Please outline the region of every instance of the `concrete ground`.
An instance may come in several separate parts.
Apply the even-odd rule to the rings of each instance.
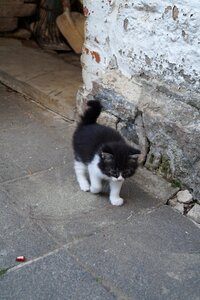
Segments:
[[[74,175],[71,139],[75,124],[69,121],[0,84],[0,200],[1,205],[0,214],[0,299],[32,300],[63,299],[110,299],[155,300],[165,299],[200,300],[200,230],[192,221],[166,205],[166,201],[176,192],[169,184],[141,169],[134,178],[127,181],[123,186],[122,195],[127,201],[123,207],[112,207],[106,195],[94,195],[80,191]],[[16,76],[9,69],[9,59],[8,66],[0,75],[17,84]],[[22,263],[16,262],[16,257],[23,254],[27,261]]]

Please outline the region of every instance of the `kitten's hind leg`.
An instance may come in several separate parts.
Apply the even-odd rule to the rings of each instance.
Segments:
[[[87,170],[87,166],[83,163],[75,160],[74,165],[75,172],[77,179],[78,182],[81,189],[81,190],[85,191],[89,191],[90,190],[90,186],[86,176]]]
[[[121,181],[110,181],[110,194],[109,198],[112,205],[119,206],[123,205],[124,200],[120,197],[120,193],[123,182],[123,181],[119,180]]]
[[[90,188],[90,192],[96,194],[101,192],[102,190],[102,180],[99,173],[98,167],[93,163],[88,166],[89,175],[91,184]]]

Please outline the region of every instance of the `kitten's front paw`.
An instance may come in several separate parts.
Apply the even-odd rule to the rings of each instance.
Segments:
[[[102,187],[95,187],[91,186],[90,188],[90,192],[96,194],[100,193],[102,189]]]
[[[90,186],[88,182],[83,182],[85,183],[80,183],[80,188],[81,190],[86,192],[90,191]]]
[[[120,198],[110,198],[110,201],[112,205],[119,206],[123,205],[124,201],[123,199],[119,197]]]

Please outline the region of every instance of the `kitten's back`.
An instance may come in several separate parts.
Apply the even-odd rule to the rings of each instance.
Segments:
[[[81,118],[81,121],[78,126],[74,134],[73,139],[73,146],[76,159],[85,162],[90,162],[93,158],[96,153],[97,153],[101,146],[107,143],[114,142],[125,143],[124,139],[121,136],[117,131],[109,127],[102,125],[96,123],[96,121],[101,112],[102,107],[99,101],[92,100],[87,102],[88,108],[85,112]]]
[[[78,127],[74,134],[73,140],[73,144],[75,155],[76,158],[80,159],[84,162],[90,162],[101,147],[105,144],[115,142],[124,144],[125,142],[124,140],[118,132],[111,128],[103,125],[97,124],[90,124],[90,125]]]

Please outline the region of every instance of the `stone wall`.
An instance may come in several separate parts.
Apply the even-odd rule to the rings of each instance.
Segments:
[[[104,0],[98,1],[84,0],[84,12],[87,17],[86,26],[86,38],[83,50],[82,61],[84,86],[79,91],[77,98],[79,109],[83,108],[85,101],[89,99],[98,98],[102,100],[106,111],[115,117],[115,127],[132,142],[138,144],[142,150],[144,162],[146,167],[161,174],[173,182],[173,184],[187,187],[192,193],[194,198],[200,201],[200,71],[200,2],[196,0],[187,1],[183,0],[172,1],[168,0],[158,1]]]

